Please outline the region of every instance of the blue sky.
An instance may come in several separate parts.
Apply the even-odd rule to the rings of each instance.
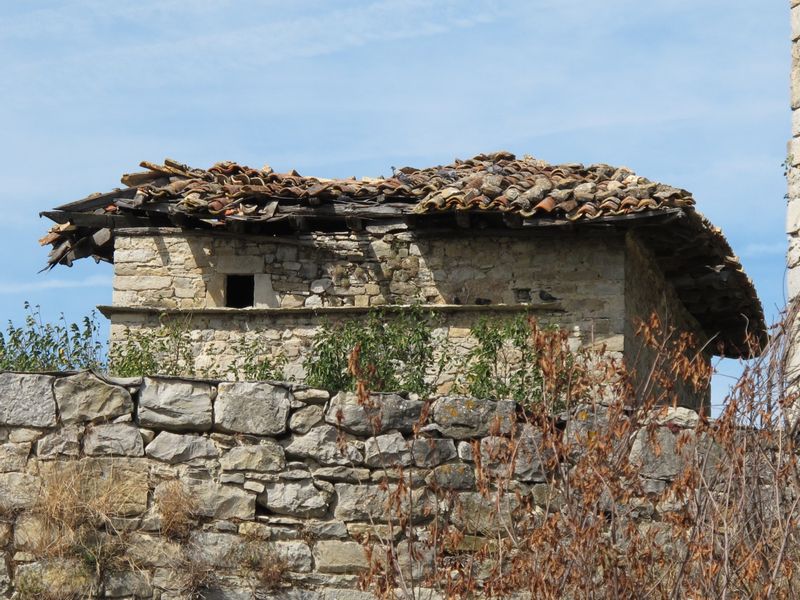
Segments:
[[[603,162],[631,167],[641,175],[693,191],[700,210],[725,232],[755,283],[770,317],[784,304],[784,180],[781,166],[790,132],[788,85],[790,47],[788,3],[782,0],[504,0],[296,0],[292,2],[235,0],[46,0],[0,3],[0,204],[0,319],[21,320],[23,300],[42,305],[44,316],[76,319],[98,304],[111,303],[110,266],[87,261],[39,275],[47,253],[36,242],[49,226],[37,212],[118,185],[120,174],[136,170],[139,161],[170,157],[200,167],[225,159],[322,176],[390,174],[390,165],[428,166],[503,148],[554,162]]]

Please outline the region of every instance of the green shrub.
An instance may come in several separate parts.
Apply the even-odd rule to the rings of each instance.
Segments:
[[[356,380],[347,365],[352,352],[357,349],[355,367],[370,391],[408,391],[425,395],[431,392],[431,383],[426,380],[426,372],[433,363],[435,346],[432,331],[432,314],[417,307],[410,308],[390,315],[381,310],[372,311],[365,321],[356,320],[333,324],[324,324],[313,339],[311,351],[304,363],[307,375],[306,384],[329,390],[355,390]]]
[[[234,380],[263,381],[269,380],[278,381],[286,379],[283,368],[287,361],[284,355],[271,353],[256,332],[256,337],[250,338],[239,338],[233,342],[231,346],[236,358],[227,368],[227,372]]]
[[[16,326],[9,320],[5,333],[0,332],[0,371],[64,371],[86,369],[101,369],[105,367],[104,352],[104,345],[98,338],[99,325],[94,311],[79,323],[68,323],[62,313],[57,323],[43,323],[39,305],[33,307],[26,301],[24,305],[27,312],[23,326]]]
[[[195,359],[191,343],[188,319],[172,319],[162,316],[160,328],[153,330],[138,331],[127,328],[124,339],[114,343],[109,353],[109,371],[116,376],[127,377],[158,374],[172,376],[196,376]]]
[[[459,379],[456,390],[477,398],[508,398],[527,405],[541,403],[546,396],[551,400],[568,382],[560,381],[571,373],[576,359],[568,347],[566,335],[557,328],[541,328],[529,315],[520,315],[514,319],[482,318],[469,330],[476,344],[459,363]],[[545,370],[555,375],[557,381],[545,376]]]

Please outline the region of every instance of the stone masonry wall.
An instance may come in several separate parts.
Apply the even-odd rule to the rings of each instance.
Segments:
[[[441,396],[430,405],[411,395],[387,394],[373,396],[374,408],[363,408],[354,396],[277,383],[216,382],[159,378],[105,380],[87,371],[75,374],[0,374],[0,596],[37,590],[76,585],[78,598],[94,581],[97,597],[171,599],[195,597],[242,600],[248,598],[367,599],[373,595],[356,590],[359,577],[368,566],[363,535],[389,536],[385,500],[399,476],[407,478],[419,524],[431,520],[431,489],[451,491],[455,508],[438,507],[438,518],[448,518],[469,534],[463,543],[475,543],[503,526],[491,520],[491,508],[476,487],[477,471],[508,470],[496,451],[509,435],[520,442],[513,466],[512,499],[532,498],[534,505],[552,511],[541,432],[532,425],[515,423],[519,408],[512,402]],[[112,516],[90,522],[100,530],[92,543],[116,539],[116,561],[95,559],[86,575],[86,558],[52,554],[54,541],[49,535],[40,506],[64,490],[52,489],[77,467],[88,477],[87,495],[113,480],[126,497]],[[631,459],[643,465],[644,489],[659,491],[679,470],[669,453],[683,430],[697,425],[698,415],[683,408],[671,411],[657,434],[658,451],[647,451],[647,436],[638,435]],[[181,538],[170,537],[164,509],[177,485],[196,503],[193,528]],[[247,569],[254,557],[275,557],[270,564],[280,565],[280,581],[272,591],[259,588],[262,582]],[[592,406],[576,407],[575,426],[568,425],[564,434],[580,442],[591,430]],[[403,556],[400,543],[399,564],[425,570],[425,552]],[[205,582],[198,596],[190,596],[187,587]],[[444,598],[433,591],[417,597]],[[424,425],[415,438],[414,424]]]
[[[279,308],[355,306],[363,307],[390,304],[541,304],[538,294],[542,289],[557,297],[568,312],[596,321],[595,330],[599,334],[622,333],[623,241],[622,236],[564,232],[552,235],[488,234],[477,232],[424,236],[406,231],[386,233],[313,233],[287,238],[221,235],[175,230],[121,230],[115,236],[114,306],[198,309],[224,306],[224,281],[227,274],[256,274],[256,308]]]
[[[697,320],[688,312],[670,283],[666,281],[651,254],[633,233],[626,239],[625,334],[625,345],[628,367],[633,376],[633,384],[639,390],[648,378],[652,364],[656,358],[656,351],[646,345],[636,332],[640,323],[649,321],[654,311],[665,328],[673,327],[679,332],[694,334],[700,347],[706,344],[707,338]],[[706,390],[699,395],[684,382],[676,379],[681,404],[698,410],[710,402],[710,390]],[[711,351],[705,351],[705,359],[710,362]]]
[[[367,318],[367,314],[327,314],[320,316],[312,314],[261,314],[245,311],[233,311],[225,314],[188,314],[175,316],[182,327],[186,327],[191,341],[191,353],[195,358],[195,372],[211,377],[224,377],[230,367],[242,358],[236,342],[243,341],[247,343],[257,341],[262,354],[286,360],[281,369],[283,378],[300,383],[306,379],[305,361],[310,351],[314,337],[322,322],[333,324],[346,320]],[[476,344],[470,335],[470,328],[479,318],[486,317],[488,313],[465,310],[453,313],[435,313],[431,323],[435,340],[447,340],[448,351],[453,359],[440,374],[437,356],[430,366],[430,378],[434,379],[440,394],[449,392],[457,375],[457,358],[465,355]],[[121,314],[113,317],[111,331],[112,343],[123,342],[131,332],[147,331],[159,327],[163,317],[157,312],[142,314]],[[563,313],[544,310],[535,310],[529,312],[543,326],[565,326],[570,330],[575,326],[567,321]],[[497,317],[510,318],[527,313],[522,306],[520,311],[499,313]],[[580,346],[583,339],[579,332],[571,331],[574,347]],[[609,343],[610,352],[615,351],[615,346]]]
[[[199,368],[222,374],[236,357],[236,341],[258,335],[264,343],[264,352],[286,357],[285,376],[300,382],[305,376],[303,362],[320,323],[365,317],[369,307],[420,303],[437,311],[436,335],[448,338],[456,352],[465,352],[473,343],[467,336],[470,326],[483,316],[506,316],[529,312],[546,325],[558,325],[586,342],[605,343],[609,352],[622,353],[624,326],[624,237],[563,232],[556,235],[481,234],[420,237],[407,231],[382,232],[379,227],[362,233],[317,233],[288,238],[213,235],[173,230],[119,232],[116,238],[113,310],[110,314],[112,343],[125,339],[128,331],[158,328],[163,311],[177,311],[192,331],[193,349]],[[251,309],[224,309],[224,283],[226,274],[256,274],[255,308]],[[445,373],[440,383],[444,392],[452,382],[452,373]],[[558,300],[545,302],[538,294],[543,289]]]

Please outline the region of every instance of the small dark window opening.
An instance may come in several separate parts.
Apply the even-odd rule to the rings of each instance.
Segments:
[[[226,279],[226,307],[239,308],[252,307],[254,304],[254,275],[228,275]]]
[[[515,300],[518,303],[530,303],[532,298],[530,288],[517,288],[513,289]]]

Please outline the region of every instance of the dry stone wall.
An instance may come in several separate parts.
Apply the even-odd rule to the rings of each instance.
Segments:
[[[408,394],[374,394],[366,405],[349,393],[335,393],[279,382],[226,382],[150,377],[110,381],[87,371],[73,374],[0,374],[0,595],[34,598],[38,589],[72,586],[81,593],[110,598],[272,598],[363,599],[373,594],[358,590],[359,578],[369,566],[364,535],[386,540],[400,535],[386,498],[402,477],[410,490],[412,522],[426,523],[436,513],[466,531],[473,541],[501,530],[511,513],[494,514],[476,482],[480,472],[505,473],[511,468],[512,502],[531,497],[534,506],[554,507],[547,483],[548,467],[540,429],[518,421],[519,407],[512,402],[441,396],[430,403]],[[678,457],[668,452],[682,430],[696,426],[698,415],[684,408],[671,411],[654,452],[642,430],[630,458],[642,464],[648,489],[663,490],[667,480],[679,472]],[[592,429],[597,407],[578,407],[564,434],[579,439]],[[428,553],[398,556],[400,566],[424,574]],[[94,511],[82,527],[92,527],[91,537],[71,520],[88,506]],[[498,458],[511,437],[519,443],[512,463]],[[86,547],[116,548],[109,558],[96,551],[87,572]],[[455,504],[447,509],[432,491],[447,490]],[[53,515],[71,523],[74,529],[53,530]],[[421,597],[443,598],[436,590],[423,590]]]

